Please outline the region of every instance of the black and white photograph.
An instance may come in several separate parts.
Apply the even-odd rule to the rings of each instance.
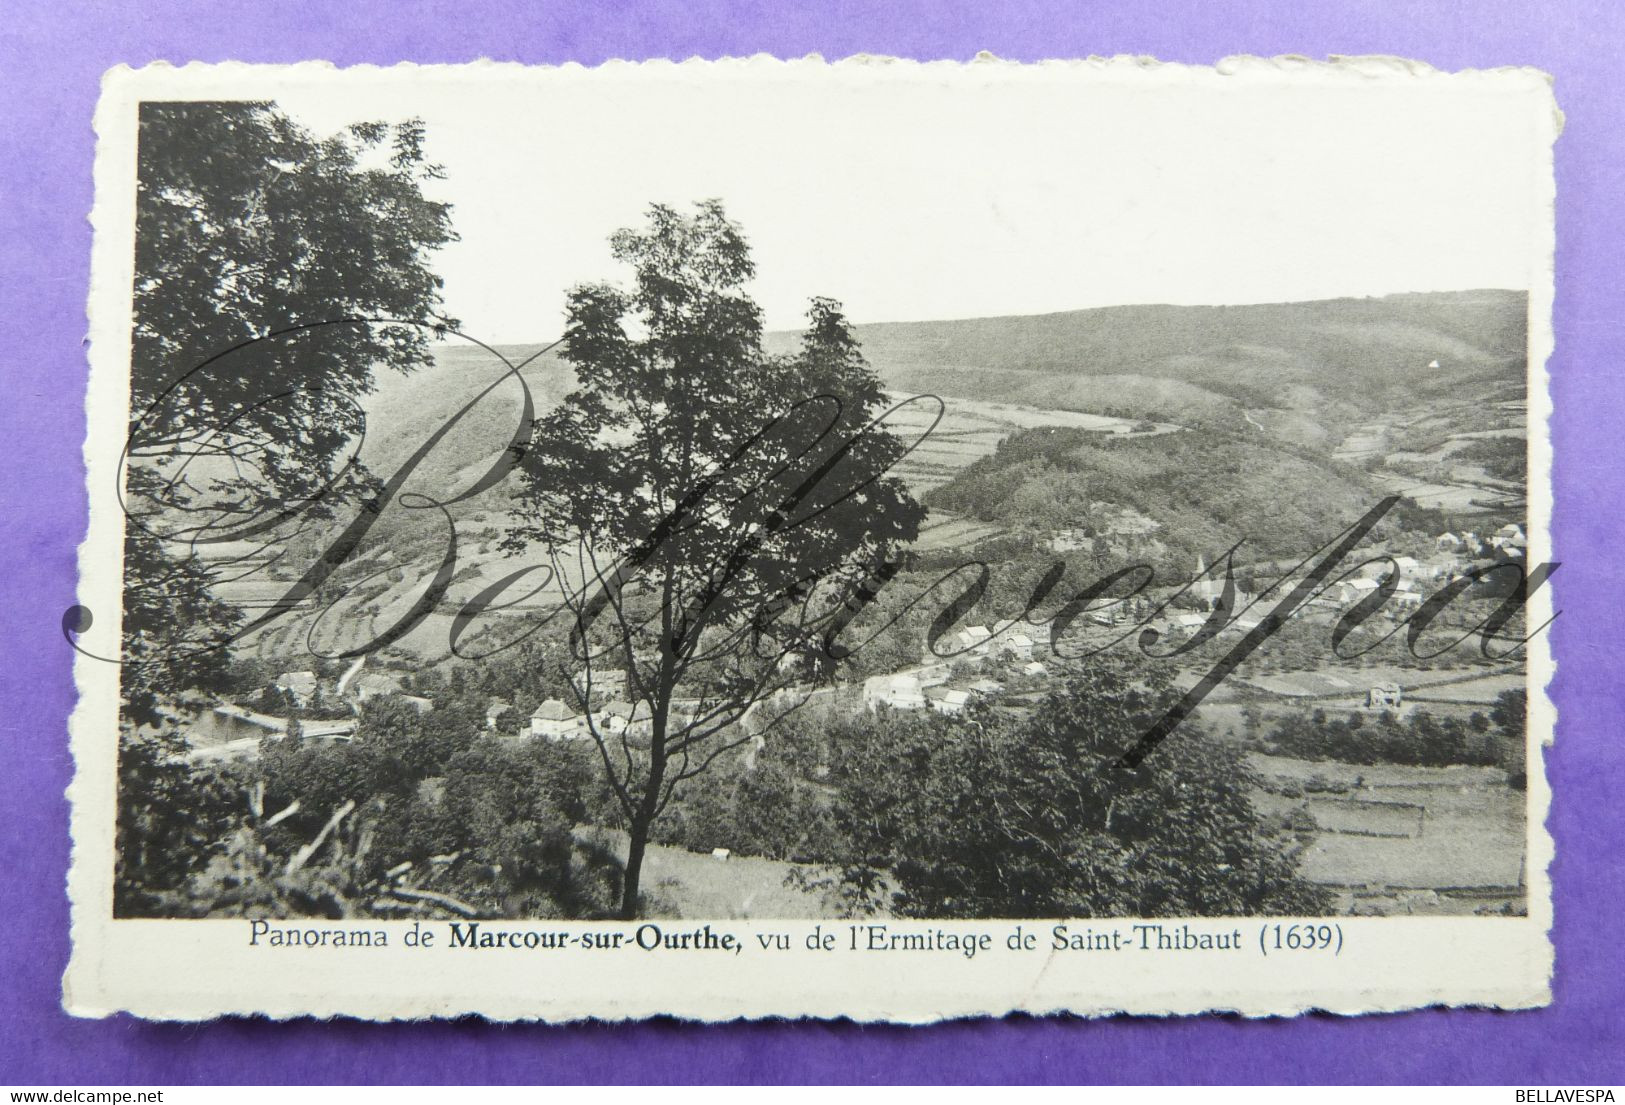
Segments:
[[[1363,66],[757,62],[372,70],[195,67],[127,72],[103,96],[85,584],[63,627],[77,650],[75,933],[129,965],[111,933],[216,932],[261,982],[308,973],[278,1010],[351,1009],[303,997],[349,948],[438,933],[434,955],[502,949],[614,974],[719,947],[718,963],[795,955],[833,989],[887,988],[930,955],[952,999],[854,998],[855,1016],[953,1011],[1394,1008],[1424,1001],[1541,1004],[1550,961],[1544,820],[1550,491],[1545,433],[1554,108],[1537,76]],[[380,984],[379,1012],[592,1013],[591,982],[527,1006],[496,981],[528,958],[488,963],[491,1002],[434,988],[445,962]],[[1254,984],[1242,959],[1322,952],[1328,973],[1400,923],[1420,934],[1383,972]],[[731,1014],[844,1011],[779,979]],[[271,998],[195,991],[174,1009],[258,1010]],[[88,1006],[131,1007],[87,963],[78,980]],[[1076,982],[1110,958],[1121,993]],[[159,990],[160,957],[133,970]]]

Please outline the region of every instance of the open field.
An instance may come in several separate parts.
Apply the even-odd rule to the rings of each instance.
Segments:
[[[1414,803],[1378,800],[1313,797],[1306,800],[1307,807],[1323,831],[1337,834],[1404,839],[1413,839],[1422,833],[1425,821],[1425,807]]]
[[[1422,702],[1493,703],[1500,693],[1526,686],[1522,670],[1504,668],[1477,674],[1473,668],[1427,670],[1381,665],[1365,667],[1352,666],[1257,675],[1244,679],[1232,677],[1236,682],[1288,698],[1298,698],[1330,708],[1364,706],[1364,694],[1370,687],[1385,683],[1397,684],[1403,689],[1405,700]]]
[[[1505,891],[1504,900],[1516,900],[1522,888],[1526,811],[1525,794],[1506,785],[1504,772],[1486,767],[1421,768],[1392,765],[1356,765],[1251,754],[1249,760],[1272,790],[1255,794],[1255,804],[1264,813],[1283,813],[1294,807],[1307,808],[1321,828],[1301,859],[1302,874],[1315,882],[1375,896],[1367,901],[1432,912],[1471,912],[1487,893]],[[1290,784],[1301,788],[1317,777],[1316,784],[1342,788],[1342,793],[1310,792],[1294,799],[1277,791]]]
[[[1001,525],[964,517],[939,509],[933,509],[915,544],[916,548],[925,551],[968,547],[987,540],[1008,535],[1009,531]]]
[[[931,428],[938,415],[937,403],[928,399],[905,402],[915,397],[909,392],[894,391],[886,393],[894,403],[904,404],[886,418],[886,425],[904,441],[911,444],[929,429],[930,434],[898,464],[897,471],[917,494],[943,483],[979,458],[992,454],[1001,440],[1013,432],[1024,429],[1052,426],[1123,435],[1133,434],[1136,423],[1128,419],[1063,410],[1043,410],[1028,406],[944,396],[941,420]],[[1140,436],[1177,431],[1177,426],[1158,424],[1154,430],[1139,431]]]
[[[1428,703],[1463,703],[1492,705],[1503,692],[1525,688],[1528,682],[1522,673],[1513,672],[1488,675],[1482,678],[1433,687],[1419,686],[1410,697],[1414,701]]]
[[[1295,698],[1318,699],[1348,695],[1357,696],[1359,705],[1363,705],[1366,691],[1372,686],[1383,683],[1398,683],[1408,691],[1412,685],[1448,677],[1449,673],[1426,672],[1383,665],[1360,667],[1352,666],[1285,672],[1250,677],[1241,682],[1278,695]]]
[[[1515,497],[1483,487],[1463,484],[1442,484],[1419,480],[1398,473],[1381,472],[1373,474],[1373,479],[1386,490],[1409,499],[1421,507],[1462,513],[1497,508],[1507,508],[1515,505]]]
[[[799,865],[739,855],[723,860],[677,847],[649,844],[642,872],[642,888],[653,903],[652,916],[700,919],[819,919],[839,916],[818,894],[809,894],[785,885],[785,877]],[[610,848],[616,855],[625,857],[626,835],[618,831],[594,828],[578,833]]]
[[[1419,767],[1386,764],[1368,765],[1349,764],[1336,761],[1306,760],[1250,752],[1248,760],[1255,770],[1268,779],[1301,783],[1317,775],[1333,783],[1353,786],[1358,779],[1363,787],[1372,790],[1430,788],[1455,788],[1499,785],[1505,782],[1505,773],[1499,769],[1485,766],[1459,765],[1444,767]]]
[[[1385,450],[1387,438],[1387,428],[1385,423],[1374,423],[1360,428],[1344,438],[1333,452],[1333,458],[1339,462],[1355,464],[1380,454]]]
[[[1313,698],[1356,693],[1363,696],[1368,688],[1389,678],[1386,672],[1375,669],[1368,671],[1349,669],[1336,670],[1319,669],[1310,671],[1298,671],[1254,676],[1246,680],[1248,684],[1282,696]]]
[[[437,541],[420,545],[420,553],[383,570],[375,564],[335,576],[340,586],[352,589],[330,605],[308,598],[262,629],[245,637],[242,647],[264,657],[303,655],[312,648],[331,655],[368,644],[407,617],[435,579],[444,545]],[[458,521],[458,560],[453,582],[438,606],[390,647],[428,659],[445,656],[449,649],[449,632],[456,610],[489,586],[523,569],[532,569],[495,598],[489,611],[469,624],[464,639],[505,620],[534,617],[557,608],[563,597],[560,580],[552,576],[553,561],[544,549],[536,545],[510,557],[496,548],[487,523]],[[284,595],[292,583],[269,579],[262,573],[217,586],[217,594],[258,614]],[[568,580],[579,583],[575,558],[561,555],[560,564]]]

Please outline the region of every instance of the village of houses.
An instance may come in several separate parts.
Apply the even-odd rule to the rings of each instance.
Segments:
[[[1343,909],[1355,912],[1455,912],[1514,907],[1522,900],[1523,800],[1492,767],[1369,767],[1252,754],[1249,758],[1264,784],[1255,798],[1260,808],[1279,812],[1292,804],[1313,814],[1320,831],[1301,859],[1307,876],[1338,889]],[[821,686],[791,682],[753,706],[736,723],[748,733],[760,727],[762,713],[792,705],[847,712],[891,710],[957,715],[981,699],[1015,711],[1067,674],[1068,662],[1051,654],[1047,626],[961,625],[937,645],[946,659],[923,652],[919,663],[852,683]],[[1418,708],[1463,715],[1488,709],[1497,692],[1523,684],[1522,668],[1508,664],[1400,672],[1339,663],[1329,655],[1303,670],[1239,671],[1207,697],[1200,714],[1216,737],[1236,737],[1248,712],[1267,721],[1273,711],[1317,709],[1403,714]],[[1391,570],[1398,578],[1380,616],[1393,622],[1419,607],[1428,595],[1475,566],[1525,560],[1528,540],[1520,523],[1510,522],[1488,533],[1448,532],[1434,536],[1426,556],[1396,555],[1376,548],[1355,552],[1346,563],[1385,557],[1322,589],[1294,619],[1328,630],[1342,614],[1376,590]],[[648,703],[633,700],[624,671],[580,671],[573,681],[575,702],[549,696],[524,715],[506,700],[486,703],[484,727],[502,740],[556,743],[588,741],[597,733],[635,742],[652,728]],[[308,716],[299,723],[304,739],[348,741],[362,704],[389,695],[423,712],[435,708],[432,698],[408,692],[404,673],[362,656],[328,685],[312,670],[282,671],[271,687],[296,707],[324,701],[327,717]],[[1142,628],[1155,628],[1166,645],[1199,632],[1224,596],[1225,580],[1198,561],[1192,583],[1085,612],[1083,633],[1133,644]],[[285,733],[287,721],[240,703],[223,703],[215,710],[228,738],[196,741],[197,760],[256,756],[262,739]],[[1255,595],[1235,587],[1225,636],[1181,659],[1175,681],[1189,686],[1212,664],[1215,646],[1255,628],[1287,589],[1279,579]],[[710,705],[680,697],[671,704],[679,723]],[[1077,538],[1063,529],[1048,544],[1063,551]]]
[[[937,647],[944,660],[924,653],[920,665],[864,680],[860,702],[866,709],[931,710],[946,714],[962,713],[974,699],[1002,694],[1006,684],[991,674],[1040,682],[1050,676],[1048,631],[1044,626],[995,629],[974,623],[959,628]],[[1335,581],[1310,599],[1303,619],[1329,623],[1379,589],[1386,574],[1398,573],[1383,614],[1395,618],[1420,607],[1427,595],[1473,566],[1503,561],[1523,563],[1528,545],[1523,527],[1514,521],[1483,537],[1471,531],[1441,533],[1433,539],[1434,553],[1424,559],[1369,549],[1349,557],[1352,564],[1371,557],[1354,578]],[[491,731],[555,741],[589,738],[588,716],[578,707],[590,685],[594,722],[603,734],[637,733],[649,725],[647,705],[627,701],[625,671],[580,672],[574,680],[577,702],[547,698],[525,720],[513,717],[513,705],[496,699],[489,704],[486,721]],[[1223,598],[1225,582],[1199,558],[1183,604],[1167,602],[1181,587],[1122,603],[1103,602],[1083,616],[1103,629],[1132,624],[1178,638],[1199,632]],[[340,677],[325,697],[359,704],[381,695],[393,695],[421,710],[433,707],[430,698],[405,693],[398,673],[367,668],[365,655]],[[1257,627],[1286,589],[1280,582],[1260,596],[1235,587],[1228,626],[1245,633]],[[282,672],[271,685],[303,707],[317,697],[319,680],[314,670]],[[1401,708],[1404,687],[1383,682],[1363,689],[1365,707]],[[350,721],[340,720],[305,722],[305,737],[343,739],[354,730]],[[272,731],[283,728],[280,719],[227,704],[219,710]],[[1079,538],[1063,529],[1047,543],[1058,552],[1077,549]],[[672,707],[678,712],[700,708],[698,699],[676,699]],[[782,693],[815,694],[815,687],[787,688]],[[988,674],[969,672],[976,665],[998,669]]]

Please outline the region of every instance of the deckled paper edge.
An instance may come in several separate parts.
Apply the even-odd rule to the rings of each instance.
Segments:
[[[1555,177],[1552,151],[1564,125],[1548,73],[1517,65],[1444,71],[1425,62],[1388,55],[1225,57],[1209,67],[1128,55],[1015,63],[983,51],[970,61],[909,59],[859,54],[827,64],[818,53],[788,60],[761,53],[747,58],[612,60],[595,66],[530,64],[484,59],[463,63],[340,66],[317,60],[281,65],[228,62],[117,66],[105,72],[95,117],[93,240],[88,306],[90,374],[86,400],[85,461],[90,520],[79,554],[79,599],[118,642],[121,616],[122,558],[105,554],[122,548],[124,516],[100,489],[114,486],[118,457],[93,432],[98,425],[127,426],[134,235],[135,127],[116,118],[156,83],[351,75],[416,70],[428,79],[470,72],[522,79],[537,71],[632,72],[660,79],[677,73],[805,68],[846,74],[895,70],[998,74],[1083,68],[1103,77],[1140,81],[1148,71],[1180,78],[1327,77],[1355,82],[1387,78],[1503,84],[1508,90],[1545,94],[1532,122],[1546,157],[1534,164],[1542,206],[1538,267],[1528,289],[1529,563],[1552,561],[1550,529],[1553,497],[1549,360],[1555,348]],[[89,944],[110,921],[116,792],[116,731],[111,755],[97,749],[99,721],[117,715],[118,689],[113,666],[79,652],[73,670],[78,697],[68,725],[75,772],[67,789],[73,850],[66,882],[70,901],[72,956],[63,977],[63,1007],[74,1016],[101,1017],[122,1012],[153,1020],[199,1021],[232,1014],[284,1019],[308,1017],[409,1021],[474,1014],[506,1022],[622,1022],[660,1016],[719,1023],[776,1018],[914,1024],[1022,1013],[1043,1016],[1190,1016],[1224,1012],[1252,1018],[1292,1017],[1313,1011],[1351,1016],[1434,1007],[1524,1009],[1550,1004],[1553,966],[1551,865],[1555,848],[1548,823],[1552,795],[1541,751],[1554,741],[1557,713],[1548,690],[1556,669],[1548,632],[1541,632],[1529,647],[1530,729],[1541,738],[1529,755],[1526,876],[1530,918],[1545,934],[1546,982],[1541,990],[1510,998],[1387,1000],[1353,1006],[1307,1000],[1263,1005],[1191,991],[1188,1002],[1141,995],[1138,1002],[1036,1005],[1019,1000],[976,1008],[921,1010],[875,1005],[863,1013],[815,1011],[754,1002],[755,1008],[671,1010],[662,1002],[641,1009],[576,1009],[576,1000],[533,1012],[497,1012],[488,1005],[452,1008],[427,995],[412,1008],[363,1013],[354,997],[326,1008],[222,1002],[179,1015],[129,1000],[90,999],[100,964]],[[1553,615],[1550,587],[1542,587],[1531,599],[1527,624],[1539,625]]]

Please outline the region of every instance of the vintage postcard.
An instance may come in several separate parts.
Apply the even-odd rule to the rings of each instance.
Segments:
[[[108,73],[99,112],[86,462],[91,512],[78,604],[64,618],[82,697],[73,720],[73,945],[63,1001],[77,1015],[575,1018],[816,1016],[909,1022],[1011,1012],[1296,1014],[1547,1003],[1552,965],[1543,743],[1551,737],[1548,401],[1556,106],[1547,78],[1529,69],[1447,73],[1397,59],[1236,59],[1201,68],[1126,58],[1038,64],[756,59],[553,67],[156,66]]]

